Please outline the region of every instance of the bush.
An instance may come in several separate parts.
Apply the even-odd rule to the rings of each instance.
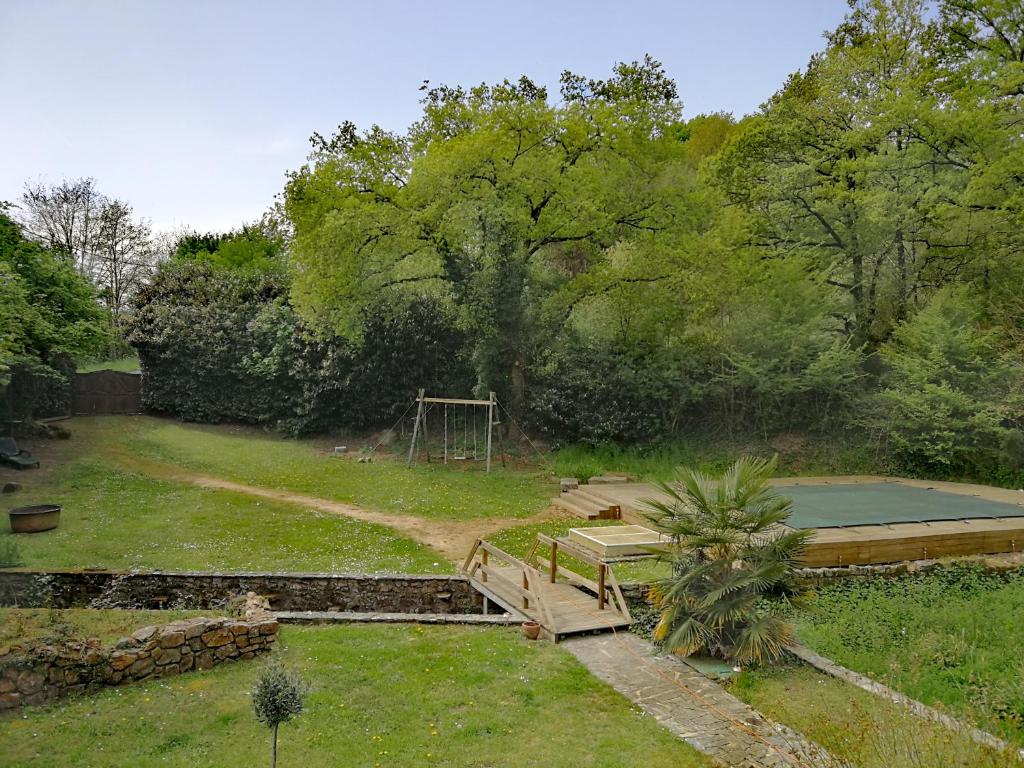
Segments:
[[[671,432],[673,419],[672,411],[683,398],[677,396],[668,377],[659,374],[653,361],[597,346],[572,346],[551,353],[545,363],[534,370],[527,405],[527,424],[553,441],[562,443],[581,442],[593,445],[616,442],[632,443],[653,441]]]
[[[998,347],[996,334],[983,329],[963,291],[945,290],[936,295],[918,315],[897,330],[892,340],[881,349],[881,357],[888,369],[884,377],[885,388],[873,398],[873,423],[888,442],[905,469],[911,472],[942,476],[988,478],[1015,474],[1021,467],[1021,427],[1024,422],[1024,382],[1019,364]]]
[[[674,484],[661,484],[668,501],[651,501],[646,504],[653,527],[670,537],[672,576],[652,583],[650,595],[660,615],[653,637],[674,652],[689,655],[702,650],[727,659],[758,663],[780,658],[786,643],[792,641],[792,627],[779,614],[778,607],[796,604],[804,590],[795,578],[796,561],[814,531],[783,528],[793,505],[767,484],[776,462],[741,457],[721,477],[713,478],[693,470],[681,469]]]
[[[317,338],[304,326],[288,300],[288,278],[276,271],[234,270],[199,262],[163,265],[152,284],[138,294],[128,340],[137,348],[144,375],[143,397],[146,408],[190,421],[262,424],[294,434],[324,431],[340,426],[368,428],[390,424],[421,387],[447,392],[467,392],[471,380],[462,355],[463,339],[442,306],[424,299],[375,309],[367,321],[364,341],[358,348],[339,338]]]

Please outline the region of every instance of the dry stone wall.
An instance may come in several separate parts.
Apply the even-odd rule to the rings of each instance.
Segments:
[[[442,576],[391,574],[327,574],[311,573],[121,572],[94,570],[54,570],[0,569],[0,606],[69,608],[74,607],[175,608],[217,611],[238,596],[251,592],[268,596],[275,611],[337,611],[448,614],[482,613],[482,597],[463,575]]]
[[[102,687],[177,675],[197,669],[207,669],[224,662],[240,659],[251,659],[270,650],[277,639],[278,623],[269,612],[269,606],[265,599],[250,593],[246,598],[244,618],[196,618],[177,621],[161,626],[147,626],[105,649],[97,639],[20,647],[15,646],[0,648],[0,710],[40,704],[62,697]]]

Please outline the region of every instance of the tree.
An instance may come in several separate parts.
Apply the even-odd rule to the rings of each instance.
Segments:
[[[0,395],[6,402],[6,412],[15,416],[31,418],[35,408],[62,399],[68,386],[67,371],[73,358],[97,356],[106,349],[112,337],[110,322],[97,302],[94,289],[63,256],[55,254],[23,236],[20,226],[0,211]]]
[[[148,280],[153,272],[155,257],[154,242],[149,222],[143,219],[135,219],[132,207],[123,201],[115,199],[104,200],[99,210],[97,229],[94,239],[95,255],[94,277],[101,287],[101,295],[115,321],[127,306],[128,301]]]
[[[262,670],[252,691],[252,700],[255,715],[258,721],[268,726],[272,733],[271,768],[276,767],[278,731],[279,725],[302,713],[307,688],[298,676],[275,663],[267,666]]]
[[[295,305],[310,323],[359,340],[363,308],[399,293],[429,294],[453,301],[472,335],[477,372],[483,389],[493,389],[516,410],[524,400],[525,372],[541,339],[550,335],[543,304],[574,278],[589,271],[587,292],[606,290],[610,282],[628,278],[599,271],[618,243],[632,242],[638,262],[656,248],[659,235],[675,227],[680,202],[689,188],[676,182],[680,174],[693,172],[676,131],[681,109],[674,84],[657,61],[619,64],[609,80],[588,80],[568,72],[562,74],[562,103],[550,103],[547,92],[527,78],[471,88],[440,86],[425,90],[422,118],[405,134],[389,133],[376,126],[362,133],[347,122],[329,140],[315,134],[311,162],[291,175],[285,192],[285,209],[294,227]],[[628,279],[656,280],[664,276],[644,274]]]
[[[996,468],[1009,468],[1018,473],[1024,461],[1017,446],[1024,444],[1024,377],[1018,352],[1002,350],[1000,335],[993,329],[980,325],[976,297],[964,288],[941,290],[918,315],[899,327],[880,353],[887,367],[881,391],[875,395],[874,425],[891,445],[898,460],[910,471],[948,477],[985,475]]]
[[[791,501],[778,495],[766,482],[775,468],[775,460],[741,458],[717,479],[694,470],[680,469],[674,484],[661,484],[668,501],[648,501],[650,517],[657,529],[671,537],[672,576],[652,585],[653,602],[661,614],[654,636],[674,652],[689,654],[702,650],[742,662],[758,662],[777,658],[792,638],[792,629],[772,608],[798,600],[802,591],[795,577],[796,560],[814,531],[780,529],[791,513]]]
[[[41,182],[26,184],[22,197],[22,207],[25,213],[20,222],[32,238],[40,242],[53,251],[68,258],[79,272],[92,277],[94,265],[94,238],[98,225],[98,214],[105,202],[104,196],[98,191],[95,180],[90,177],[75,179],[64,179],[58,184],[47,185]]]
[[[282,268],[286,245],[285,236],[272,215],[267,215],[259,222],[252,224],[243,224],[238,230],[225,233],[186,233],[177,239],[173,258],[179,261],[197,261],[234,269],[247,269],[259,271],[278,269]]]

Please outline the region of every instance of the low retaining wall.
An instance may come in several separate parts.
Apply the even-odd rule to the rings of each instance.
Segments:
[[[102,647],[98,640],[74,641],[25,647],[0,648],[0,711],[40,704],[65,696],[109,686],[177,675],[195,669],[207,669],[224,662],[239,659],[250,659],[269,650],[277,639],[278,623],[265,609],[256,596],[250,596],[247,617],[243,619],[219,618],[197,618],[142,628],[108,648]]]
[[[266,596],[274,611],[340,611],[394,613],[482,613],[482,597],[462,575],[438,576],[367,574],[268,573],[160,572],[123,572],[84,570],[37,571],[26,569],[0,570],[0,606],[69,608],[74,607],[220,609],[239,596],[251,592]]]

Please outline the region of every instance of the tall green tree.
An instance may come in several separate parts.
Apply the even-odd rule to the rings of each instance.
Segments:
[[[676,88],[657,61],[650,60],[618,65],[609,80],[592,80],[564,72],[560,100],[553,104],[546,90],[527,79],[468,89],[443,86],[426,89],[421,119],[405,134],[393,134],[376,127],[362,133],[345,123],[330,140],[315,135],[311,162],[290,176],[284,207],[294,226],[295,299],[300,312],[322,326],[358,338],[360,312],[369,304],[388,301],[393,292],[417,291],[441,296],[457,305],[474,337],[476,365],[481,382],[518,406],[524,398],[525,368],[547,332],[544,302],[577,278],[592,279],[613,257],[614,248],[628,242],[638,261],[658,246],[660,236],[680,226],[689,170],[677,128],[682,122]],[[631,279],[657,279],[647,271]]]
[[[33,409],[48,392],[68,386],[66,371],[72,359],[101,355],[112,340],[112,325],[97,300],[95,290],[66,257],[57,254],[24,237],[18,224],[0,212],[0,397],[6,401],[4,414],[9,413],[18,418],[31,417]]]
[[[794,74],[758,115],[748,121],[717,161],[717,177],[731,199],[756,215],[754,243],[778,254],[799,253],[814,258],[817,278],[842,289],[847,297],[841,311],[849,335],[859,344],[878,345],[935,287],[962,279],[978,253],[979,240],[971,225],[964,143],[971,130],[970,115],[949,109],[951,95],[944,91],[942,67],[933,55],[936,30],[926,22],[924,0],[853,0],[847,20],[828,36],[828,48],[810,61],[806,72]]]

